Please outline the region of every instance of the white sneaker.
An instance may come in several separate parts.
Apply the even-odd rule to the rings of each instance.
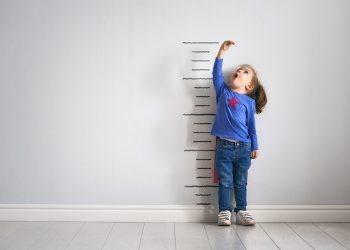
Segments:
[[[219,211],[218,218],[218,225],[222,225],[227,226],[231,225],[231,212],[228,210],[224,210],[220,212]]]
[[[239,225],[246,225],[244,226],[251,225],[255,225],[256,223],[252,216],[246,211],[242,210],[239,210],[236,214],[236,224]]]

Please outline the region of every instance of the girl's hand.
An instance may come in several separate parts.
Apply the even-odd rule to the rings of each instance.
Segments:
[[[259,151],[257,150],[253,150],[251,153],[251,157],[252,159],[256,159],[258,157],[259,153]]]
[[[231,40],[227,40],[225,41],[224,41],[220,48],[220,51],[226,52],[231,46],[235,44],[235,42]]]
[[[235,42],[231,40],[228,40],[224,41],[219,50],[218,55],[217,53],[217,58],[223,58],[224,54],[231,46],[235,44]]]

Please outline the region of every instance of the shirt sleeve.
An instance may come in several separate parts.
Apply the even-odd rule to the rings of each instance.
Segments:
[[[258,143],[256,131],[255,121],[256,103],[253,99],[250,110],[248,112],[247,122],[248,124],[248,132],[251,139],[251,149],[254,150],[258,150]]]
[[[224,85],[224,76],[222,70],[223,58],[217,58],[216,56],[215,60],[212,73],[213,79],[213,83],[215,90],[217,98],[221,89]]]

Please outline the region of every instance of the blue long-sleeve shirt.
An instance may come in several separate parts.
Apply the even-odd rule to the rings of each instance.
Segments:
[[[213,77],[213,84],[215,89],[216,95],[217,109],[214,123],[211,130],[211,134],[219,137],[246,142],[251,142],[251,150],[258,150],[258,143],[255,124],[255,120],[256,104],[254,99],[247,95],[236,92],[228,87],[224,81],[222,69],[223,58],[217,58],[216,56],[212,73]]]

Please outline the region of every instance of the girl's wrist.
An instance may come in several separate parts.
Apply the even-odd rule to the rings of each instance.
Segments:
[[[218,58],[222,58],[225,52],[226,51],[220,50],[217,55]]]

